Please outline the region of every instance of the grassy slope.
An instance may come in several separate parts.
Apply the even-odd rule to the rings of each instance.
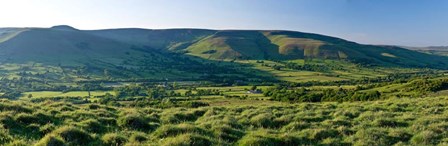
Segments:
[[[129,145],[189,145],[193,144],[216,145],[350,145],[446,145],[447,135],[446,126],[448,101],[448,97],[427,97],[429,98],[399,99],[391,99],[383,101],[344,103],[308,103],[292,104],[254,100],[227,100],[230,104],[223,103],[219,100],[212,103],[213,107],[191,108],[174,108],[160,109],[147,107],[143,108],[131,107],[118,107],[90,104],[72,104],[65,102],[57,102],[47,101],[34,103],[26,101],[16,101],[0,100],[0,124],[4,125],[0,129],[1,140],[0,144],[4,145],[12,143],[26,145],[39,144],[47,144],[51,141],[75,145],[113,145],[125,143]],[[138,123],[126,123],[127,119]]]

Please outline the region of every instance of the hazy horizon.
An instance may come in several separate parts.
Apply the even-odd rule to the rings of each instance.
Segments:
[[[202,0],[184,1],[178,0],[170,1],[154,0],[150,1],[140,0],[121,1],[115,0],[97,0],[93,1],[85,0],[60,1],[54,0],[31,1],[19,0],[12,1],[2,0],[2,4],[6,7],[0,9],[0,19],[8,21],[0,21],[0,27],[50,27],[56,25],[69,25],[79,29],[88,30],[98,29],[129,28],[161,29],[180,28],[216,29],[221,30],[233,29],[244,30],[287,30],[321,34],[340,38],[364,44],[400,45],[405,46],[448,46],[448,29],[444,28],[448,20],[448,16],[445,12],[448,8],[448,2],[431,0],[425,1],[410,1],[400,0],[390,1],[382,0],[376,1],[358,0],[336,0],[332,1],[318,0],[301,0],[297,1],[283,0],[278,1],[268,0],[257,1],[253,0],[241,1],[234,0],[224,1],[208,1]]]

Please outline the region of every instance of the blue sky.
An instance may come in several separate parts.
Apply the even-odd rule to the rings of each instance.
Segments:
[[[60,24],[67,24],[82,29],[121,28],[126,27],[135,27],[156,29],[167,28],[198,28],[221,29],[262,29],[291,30],[316,33],[334,36],[366,44],[382,44],[416,46],[448,45],[448,1],[442,0],[0,0],[2,7],[0,11],[0,27],[48,27]]]

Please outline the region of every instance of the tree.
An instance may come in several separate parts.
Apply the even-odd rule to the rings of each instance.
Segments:
[[[253,86],[252,86],[250,90],[256,90],[257,88],[257,86],[255,85]]]
[[[28,98],[32,98],[34,96],[32,94],[28,94]]]

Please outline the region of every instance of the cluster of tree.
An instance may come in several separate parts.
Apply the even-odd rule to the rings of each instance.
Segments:
[[[293,63],[289,62],[285,64],[285,68],[287,68],[295,70],[301,70],[310,71],[323,72],[327,72],[331,70],[328,66],[321,65],[317,64],[306,64],[302,65],[295,63]]]
[[[448,79],[430,79],[424,78],[426,79],[419,79],[412,81],[406,90],[409,91],[417,91],[421,93],[430,92],[434,92],[446,89],[448,89]]]
[[[377,100],[382,98],[381,93],[377,91],[360,91],[356,89],[344,89],[340,88],[336,89],[325,89],[321,91],[310,90],[305,88],[291,89],[284,87],[277,86],[277,87],[266,89],[263,94],[267,96],[271,97],[272,100],[290,102],[313,102],[332,101],[336,101],[340,102],[345,101],[368,101]]]
[[[220,95],[223,93],[217,89],[197,89],[193,88],[195,89],[190,89],[187,91],[186,91],[184,95],[188,97],[191,96],[201,96],[216,95]]]

